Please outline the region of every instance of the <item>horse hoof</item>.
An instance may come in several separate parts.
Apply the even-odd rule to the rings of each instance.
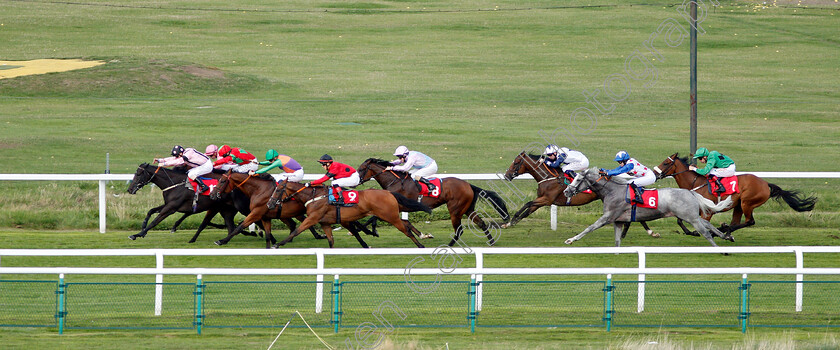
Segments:
[[[136,240],[136,236],[134,235],[130,235],[128,238],[131,240]]]
[[[170,230],[171,235],[172,234],[176,233],[176,230]]]
[[[509,223],[505,223],[499,226],[504,229],[505,228],[507,228],[511,226],[511,224]]]
[[[195,243],[195,240],[191,240],[189,241],[187,242],[189,243]]]
[[[220,246],[226,244],[218,240],[214,242],[216,245]]]
[[[564,243],[568,245],[571,245],[574,241],[570,239],[567,239]]]
[[[650,236],[654,238],[660,238],[660,234],[656,233],[651,233]]]
[[[735,242],[734,238],[735,237],[731,236],[732,235],[728,233],[724,235],[723,239],[731,242]]]
[[[434,237],[433,235],[429,234],[422,233],[419,237],[421,239],[433,239]]]
[[[320,239],[325,239],[328,237],[325,235],[321,235],[319,236],[315,236],[315,239],[322,240]]]

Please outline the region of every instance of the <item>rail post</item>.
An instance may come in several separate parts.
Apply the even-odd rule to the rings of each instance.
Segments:
[[[162,305],[163,283],[163,274],[156,274],[155,281],[155,294],[154,315],[159,317],[162,313]],[[163,269],[164,265],[164,257],[162,251],[155,252],[156,260],[156,269]]]
[[[740,320],[742,333],[745,333],[747,328],[749,315],[749,289],[750,285],[747,281],[747,274],[743,274],[741,284],[739,288],[740,292],[740,297],[741,301],[739,319]]]
[[[796,274],[795,297],[795,312],[801,312],[803,307],[803,274]],[[796,260],[796,268],[800,269],[804,267],[804,260],[803,253],[801,249],[794,249]]]
[[[63,273],[59,275],[59,281],[57,295],[57,306],[57,319],[58,333],[63,334],[66,312],[66,286],[64,278],[64,274]]]
[[[315,313],[322,313],[323,303],[323,284],[324,278],[323,274],[317,274],[316,277],[316,285],[315,308]],[[315,252],[316,256],[316,267],[320,270],[324,268],[324,253],[322,250],[318,250]]]
[[[483,274],[476,274],[476,292],[475,296],[476,300],[475,305],[475,311],[479,312],[482,310],[483,298],[483,285],[482,287]],[[483,261],[483,252],[476,250],[474,251],[476,262],[476,268],[481,270],[484,266]]]
[[[194,292],[195,298],[195,318],[194,323],[198,335],[202,335],[203,317],[204,319],[203,310],[203,291],[204,287],[202,279],[202,275],[197,275],[196,287]]]
[[[476,311],[476,285],[477,287],[476,279],[476,275],[472,275],[468,294],[470,303],[469,308],[469,313],[468,318],[470,323],[471,333],[475,333],[475,329],[476,317],[478,313]]]
[[[645,303],[645,286],[646,274],[639,274],[638,277],[637,306],[637,313],[641,313],[644,311]],[[638,253],[639,268],[642,269],[646,268],[646,253],[640,250]]]
[[[550,208],[550,224],[551,230],[556,231],[557,229],[557,206],[553,204],[552,204]]]
[[[333,318],[331,322],[334,324],[334,333],[338,333],[340,324],[341,307],[340,306],[340,286],[339,275],[334,275],[333,289],[331,293],[333,297]]]
[[[613,310],[612,305],[613,293],[614,287],[612,283],[612,275],[608,273],[607,278],[606,286],[604,290],[605,292],[605,315],[604,319],[606,326],[606,331],[611,331],[612,319]]]

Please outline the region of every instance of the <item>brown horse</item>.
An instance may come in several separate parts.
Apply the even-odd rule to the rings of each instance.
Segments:
[[[273,177],[267,174],[263,176],[256,176],[228,171],[219,180],[218,184],[209,195],[213,198],[219,198],[222,194],[230,192],[237,188],[250,198],[250,212],[243,222],[242,222],[224,238],[214,243],[218,245],[223,245],[228,243],[232,237],[238,234],[252,223],[259,221],[262,223],[265,232],[266,248],[270,248],[276,240],[271,233],[271,219],[279,219],[287,225],[294,232],[296,225],[291,218],[296,218],[301,221],[305,219],[304,215],[305,209],[303,205],[291,204],[280,209],[269,210],[266,205],[276,186]],[[326,238],[319,235],[312,229],[313,236],[317,239]]]
[[[541,161],[542,156],[523,153],[517,155],[504,176],[509,182],[521,174],[528,173],[538,182],[537,198],[523,205],[523,207],[514,214],[510,221],[501,227],[506,228],[514,225],[540,208],[548,205],[567,206],[578,206],[587,204],[598,199],[598,195],[592,192],[575,194],[570,200],[563,194],[568,184],[563,174],[549,167]],[[659,233],[654,233],[645,222],[639,222],[650,236],[656,238],[660,237]],[[629,222],[624,226],[621,238],[625,237],[629,226]]]
[[[464,231],[461,221],[465,214],[479,229],[483,231],[488,240],[488,245],[493,245],[495,240],[483,219],[475,210],[475,206],[479,197],[487,199],[503,220],[509,217],[506,205],[503,199],[495,192],[482,189],[458,178],[450,177],[441,179],[438,198],[423,196],[420,201],[426,206],[433,208],[446,204],[449,212],[452,225],[455,232],[448,246],[453,246]],[[362,183],[374,178],[383,189],[401,194],[408,198],[419,198],[419,189],[417,184],[408,173],[397,171],[385,171],[385,167],[392,165],[387,161],[370,157],[357,168]],[[499,226],[493,222],[491,225]]]
[[[358,191],[358,203],[352,206],[346,207],[332,205],[328,203],[325,186],[305,186],[301,184],[285,181],[282,186],[281,192],[283,197],[281,201],[282,208],[296,202],[306,207],[307,218],[285,239],[277,243],[274,247],[277,248],[289,242],[303,230],[319,222],[322,224],[331,249],[334,245],[334,241],[331,228],[328,224],[339,223],[350,231],[359,242],[363,248],[369,248],[351,224],[355,221],[369,215],[374,215],[385,221],[390,223],[413,241],[419,249],[424,247],[407,229],[400,218],[400,206],[416,211],[420,210],[431,213],[431,209],[420,203],[412,201],[398,193],[374,189]]]
[[[754,225],[753,210],[763,204],[771,197],[777,200],[782,199],[793,209],[799,212],[810,211],[814,208],[817,198],[813,197],[801,198],[798,191],[787,191],[752,174],[737,175],[739,192],[732,195],[732,205],[723,211],[734,209],[730,225],[722,224],[720,230],[726,233],[724,238],[732,241],[731,232],[738,229]],[[679,158],[679,153],[675,153],[666,159],[654,169],[658,180],[672,175],[680,188],[692,190],[713,201],[717,201],[721,199],[709,190],[709,182],[707,177],[689,170],[687,157]],[[708,221],[714,213],[702,216]],[[742,216],[746,219],[746,223],[741,223]]]

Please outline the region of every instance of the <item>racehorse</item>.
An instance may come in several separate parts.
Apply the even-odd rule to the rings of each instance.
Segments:
[[[812,211],[818,198],[814,197],[801,198],[799,191],[787,191],[752,174],[737,175],[739,192],[731,195],[732,205],[722,211],[734,209],[730,225],[722,224],[719,229],[724,232],[731,239],[731,233],[738,229],[754,225],[753,210],[763,204],[771,197],[777,200],[783,200],[793,209],[799,212]],[[678,153],[674,153],[654,168],[658,180],[672,175],[680,188],[692,190],[711,200],[719,200],[719,198],[709,190],[709,182],[706,176],[697,173],[688,169],[688,161],[687,157],[680,158]],[[714,212],[704,216],[705,220],[710,220]],[[746,223],[741,223],[742,216],[746,219]]]
[[[357,191],[357,204],[347,207],[331,205],[326,198],[326,188],[322,186],[316,186],[306,187],[302,184],[285,181],[281,190],[283,197],[281,202],[284,207],[293,202],[300,203],[306,207],[307,218],[302,222],[300,226],[285,239],[277,243],[274,247],[277,248],[289,242],[303,230],[319,222],[322,223],[330,248],[333,248],[334,244],[331,227],[323,224],[330,224],[339,223],[350,231],[359,242],[364,249],[369,247],[364,241],[351,223],[368,215],[374,215],[385,221],[390,223],[413,241],[420,248],[425,248],[407,229],[400,217],[400,208],[404,207],[412,211],[424,211],[431,214],[431,209],[421,203],[410,200],[398,193],[384,190],[372,189]]]
[[[132,240],[141,237],[145,237],[148,231],[152,229],[168,216],[176,212],[186,213],[173,227],[173,232],[183,219],[195,213],[207,211],[204,219],[190,242],[193,243],[203,229],[209,224],[211,219],[218,213],[222,215],[229,232],[234,229],[233,219],[237,210],[230,201],[213,201],[207,196],[200,195],[197,200],[195,210],[193,211],[194,190],[186,187],[186,182],[187,177],[186,172],[143,163],[138,168],[127,190],[129,194],[134,194],[141,188],[150,182],[161,188],[164,199],[164,204],[149,210],[144,220],[139,233],[128,237]],[[147,225],[149,219],[153,213],[159,213],[151,224]],[[207,174],[211,177],[219,179],[219,174]]]
[[[475,206],[479,197],[486,198],[497,212],[504,220],[509,217],[506,205],[503,199],[495,192],[482,189],[458,178],[450,177],[441,179],[438,198],[423,196],[420,202],[432,209],[445,203],[449,212],[452,225],[455,233],[448,246],[453,246],[462,234],[464,229],[461,223],[462,218],[465,214],[483,231],[488,240],[489,245],[495,244],[495,240],[484,221],[475,211]],[[385,171],[385,168],[391,165],[388,161],[374,158],[368,158],[357,169],[362,183],[374,178],[384,190],[400,193],[407,198],[419,198],[419,189],[417,184],[408,173],[397,171]]]
[[[306,208],[302,205],[289,205],[282,208],[269,209],[267,205],[270,198],[276,187],[276,183],[273,177],[267,174],[256,176],[229,171],[222,175],[217,185],[210,193],[210,198],[220,198],[222,194],[231,192],[235,189],[239,189],[250,198],[250,211],[244,220],[224,238],[215,242],[218,246],[227,244],[232,237],[242,232],[244,228],[255,222],[260,222],[265,231],[266,248],[270,248],[276,240],[271,233],[271,219],[279,219],[287,225],[291,231],[295,233],[296,226],[292,218],[296,218],[301,221],[305,219],[304,214]],[[316,239],[323,239],[314,229],[308,227]]]
[[[516,177],[525,173],[529,174],[538,182],[537,198],[524,204],[513,216],[510,221],[502,225],[503,229],[514,225],[540,208],[548,205],[567,206],[578,206],[587,204],[598,199],[598,195],[594,193],[579,193],[569,198],[563,194],[567,184],[564,174],[552,169],[541,161],[542,156],[523,153],[517,155],[503,177],[510,182]],[[659,234],[652,231],[645,222],[641,221],[640,223],[651,237],[660,238]],[[626,235],[628,225],[622,236]]]
[[[564,191],[565,196],[570,197],[588,188],[604,199],[604,213],[598,220],[579,234],[566,240],[565,244],[570,244],[582,238],[588,233],[609,223],[614,223],[616,247],[620,246],[624,226],[628,226],[634,220],[653,220],[661,218],[674,216],[690,223],[710,242],[712,246],[717,246],[710,232],[722,238],[724,234],[699,215],[701,211],[705,214],[722,210],[731,204],[730,197],[717,204],[695,192],[676,188],[666,188],[658,189],[659,200],[656,209],[644,208],[635,208],[624,200],[628,189],[628,184],[625,179],[617,178],[611,178],[599,173],[598,168],[591,168],[579,173]]]

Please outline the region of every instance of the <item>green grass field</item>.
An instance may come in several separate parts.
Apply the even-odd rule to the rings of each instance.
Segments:
[[[174,143],[202,149],[207,143],[239,145],[260,157],[271,147],[298,159],[309,173],[320,170],[315,161],[324,152],[355,167],[368,157],[387,158],[400,143],[435,157],[442,173],[503,173],[517,153],[552,142],[585,152],[594,166],[613,168],[613,154],[622,148],[650,167],[676,151],[688,155],[688,39],[674,33],[669,47],[661,33],[653,43],[659,55],[652,55],[645,41],[669,18],[687,28],[675,2],[657,1],[634,4],[603,1],[384,1],[350,2],[318,1],[88,1],[78,3],[20,1],[0,3],[1,60],[76,58],[105,60],[107,64],[90,69],[0,80],[0,160],[3,173],[103,173],[108,152],[111,173],[133,173],[137,165],[167,154]],[[699,145],[724,152],[737,162],[739,171],[835,171],[840,137],[838,20],[840,8],[833,0],[792,2],[725,2],[707,12],[698,46]],[[108,234],[95,233],[98,212],[95,182],[2,182],[0,192],[0,248],[211,248],[223,231],[209,230],[193,245],[185,244],[200,219],[191,217],[177,234],[168,233],[173,217],[143,240],[130,241],[125,237],[137,231],[147,209],[160,203],[160,190],[145,189],[133,197],[125,193],[126,183],[110,183],[108,195]],[[675,348],[754,348],[769,340],[782,348],[837,348],[835,329],[751,329],[745,337],[736,329],[572,329],[480,329],[474,335],[463,329],[400,328],[382,348],[545,348],[640,348],[652,341]],[[212,329],[197,337],[193,331],[70,331],[60,336],[52,329],[2,329],[0,340],[9,348],[196,348],[266,348],[279,329]],[[737,232],[735,246],[794,245],[837,245],[840,238],[838,179],[770,179],[781,187],[820,197],[814,213],[796,213],[772,200],[756,211],[757,226]],[[559,231],[549,231],[546,208],[502,233],[498,246],[557,246],[601,216],[599,203],[560,210]],[[792,266],[794,257],[757,256],[662,256],[649,258],[647,266]],[[614,266],[635,263],[635,256],[489,258],[485,266]],[[149,266],[151,258],[2,258],[2,266]],[[634,225],[623,246],[707,246],[706,240],[677,234],[673,218],[652,223],[663,238],[652,239]],[[271,263],[255,258],[171,258],[166,266],[311,266],[314,262],[298,257]],[[417,226],[438,236],[426,246],[443,244],[451,231],[445,211],[438,209],[430,216],[415,217]],[[292,329],[281,338],[282,348],[319,348],[320,344],[304,329]],[[373,247],[411,247],[411,242],[387,225],[382,237],[367,239]],[[330,260],[327,265],[403,267],[408,258],[382,257],[374,261]],[[600,88],[603,103],[605,80],[622,101],[596,108],[583,95]],[[612,246],[611,228],[594,231],[575,246]],[[805,257],[807,267],[838,267],[840,256]],[[230,248],[261,248],[264,243],[255,237],[236,237]],[[294,241],[293,247],[326,247],[305,234]],[[319,331],[335,347],[353,332],[348,329],[336,335]],[[335,247],[357,247],[355,240],[339,233]],[[595,117],[570,120],[579,107],[589,107]],[[638,80],[631,78],[625,65],[629,58],[647,54],[648,61],[629,60]],[[515,185],[533,197],[534,182],[516,180]],[[482,238],[467,234],[464,241],[471,246],[484,245]],[[729,221],[729,212],[715,216],[714,224]],[[102,282],[101,277],[85,276],[78,281]],[[521,203],[509,200],[511,213]],[[675,186],[668,179],[660,187]]]

